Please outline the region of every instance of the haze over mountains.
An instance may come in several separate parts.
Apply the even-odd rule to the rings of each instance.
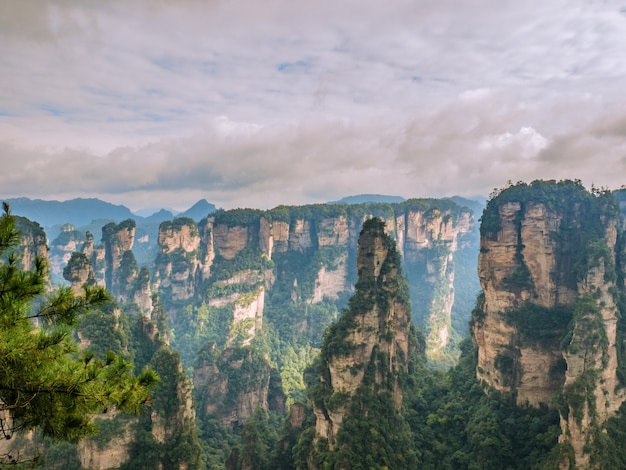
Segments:
[[[105,219],[117,222],[130,218],[140,222],[159,222],[171,219],[175,216],[180,217],[189,217],[195,220],[199,220],[216,210],[215,206],[204,199],[200,200],[184,212],[174,213],[166,209],[162,209],[147,217],[134,213],[126,206],[114,204],[94,198],[78,198],[65,201],[52,201],[22,197],[18,198],[4,199],[10,206],[13,214],[23,216],[38,221],[43,227],[50,227],[60,224],[70,223],[76,226],[84,226],[89,224],[95,219]]]

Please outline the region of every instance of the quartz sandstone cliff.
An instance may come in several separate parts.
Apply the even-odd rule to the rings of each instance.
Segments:
[[[70,284],[72,291],[76,294],[80,294],[84,285],[88,285],[92,286],[96,284],[96,279],[92,264],[88,257],[83,253],[77,252],[73,252],[64,269],[63,270],[63,276]]]
[[[381,218],[389,235],[396,240],[409,281],[413,287],[420,286],[421,296],[413,299],[413,319],[426,331],[429,356],[435,363],[445,354],[455,333],[452,326],[452,310],[455,300],[455,253],[461,249],[478,250],[463,239],[475,229],[472,212],[449,201],[413,200],[404,205],[360,206],[349,211],[343,206],[326,206],[280,207],[267,212],[241,209],[221,212],[198,223],[200,235],[194,228],[171,231],[172,221],[162,224],[159,241],[161,255],[157,258],[155,284],[174,301],[205,295],[199,289],[208,283],[216,287],[239,284],[253,286],[263,284],[266,292],[270,290],[276,278],[283,276],[282,270],[244,270],[232,272],[228,278],[220,277],[220,266],[237,265],[242,257],[255,256],[278,262],[285,253],[301,253],[308,256],[318,253],[320,259],[312,289],[303,291],[298,273],[287,281],[294,287],[292,295],[294,302],[320,303],[326,298],[334,300],[343,292],[351,292],[354,279],[353,263],[360,229],[365,220],[374,216]],[[213,289],[206,300],[216,306],[232,305],[238,298],[235,287],[231,287],[227,296]]]
[[[129,219],[118,224],[112,222],[102,227],[102,241],[104,246],[105,258],[105,283],[108,290],[118,299],[126,301],[131,293],[134,282],[138,273],[138,267],[132,249],[134,242],[136,227],[135,220]]]
[[[181,218],[160,223],[158,238],[159,254],[155,262],[155,287],[173,301],[190,299],[195,293],[196,287],[210,271],[212,256],[202,256],[201,246],[211,246],[204,243],[199,229],[194,221],[189,218]],[[204,236],[211,241],[211,231]]]
[[[484,295],[475,313],[472,331],[478,346],[477,378],[500,392],[514,392],[518,404],[553,405],[555,398],[560,400],[562,434],[559,441],[572,447],[576,468],[589,468],[589,449],[593,447],[594,434],[610,416],[614,415],[626,397],[617,377],[616,335],[619,315],[616,294],[620,287],[616,270],[621,254],[618,244],[621,225],[615,203],[606,193],[589,194],[576,182],[534,182],[530,186],[519,184],[505,190],[488,204],[483,216],[479,262],[479,276]]]
[[[49,253],[46,240],[46,235],[42,227],[37,223],[29,220],[23,217],[15,216],[16,227],[20,232],[20,241],[15,249],[21,259],[22,266],[29,271],[33,267],[37,257],[49,263]]]
[[[194,373],[194,384],[196,389],[199,414],[203,419],[209,417],[217,419],[223,426],[232,427],[243,426],[258,407],[283,413],[285,405],[285,397],[282,391],[281,380],[278,372],[269,365],[268,361],[253,348],[245,347],[229,347],[220,353],[214,345],[207,345],[202,352],[199,364]]]
[[[399,377],[406,373],[408,367],[409,345],[410,310],[408,303],[408,289],[401,274],[400,259],[392,239],[384,233],[384,222],[379,219],[371,219],[365,223],[359,239],[357,260],[358,280],[355,293],[350,302],[350,307],[338,322],[331,326],[326,335],[317,371],[321,385],[321,394],[313,398],[316,420],[315,439],[326,439],[332,451],[338,433],[349,409],[351,398],[363,387],[368,387],[375,393],[390,393],[397,411],[402,406],[402,393]]]
[[[197,467],[200,452],[196,435],[196,417],[192,394],[192,383],[183,370],[178,354],[170,349],[167,331],[160,331],[157,323],[163,315],[157,296],[152,300],[153,310],[150,315],[140,317],[137,327],[144,339],[144,356],[148,351],[153,351],[149,363],[161,379],[152,391],[151,401],[143,407],[140,417],[119,414],[114,410],[110,410],[98,420],[100,425],[107,420],[116,420],[116,433],[105,443],[101,436],[80,441],[77,448],[77,455],[83,468],[94,470],[103,470],[128,465],[132,468],[137,465],[147,468],[184,470]],[[146,456],[146,447],[151,449],[153,455]],[[180,453],[178,446],[184,447],[185,453]],[[153,316],[157,321],[148,319]]]

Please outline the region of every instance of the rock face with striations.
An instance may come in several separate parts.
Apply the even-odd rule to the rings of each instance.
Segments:
[[[205,219],[201,224],[201,230],[192,219],[183,217],[160,223],[158,239],[159,253],[155,262],[155,285],[169,298],[175,301],[188,299],[192,297],[198,284],[210,274],[210,269],[213,258],[212,244],[213,240],[211,227]]]
[[[137,468],[172,469],[183,470],[198,467],[200,449],[196,434],[196,418],[192,394],[192,384],[184,372],[178,353],[170,349],[167,329],[162,331],[165,315],[159,303],[158,296],[154,296],[152,303],[153,309],[150,315],[141,316],[138,320],[136,331],[143,345],[140,357],[136,358],[142,365],[149,364],[161,379],[151,391],[151,400],[142,407],[140,417],[119,413],[115,410],[109,410],[97,420],[98,426],[105,427],[107,421],[114,421],[107,426],[116,430],[109,440],[102,436],[81,440],[77,447],[77,455],[83,468],[102,470],[113,468]]]
[[[81,292],[84,285],[88,285],[92,286],[96,285],[96,280],[93,268],[90,259],[83,253],[73,252],[67,264],[63,270],[63,278],[70,282],[70,286],[74,293],[78,294]]]
[[[358,280],[355,294],[351,299],[349,308],[338,321],[329,328],[326,335],[317,369],[320,382],[317,395],[313,397],[316,420],[316,439],[327,439],[330,450],[334,449],[338,432],[350,411],[350,405],[354,397],[366,389],[373,394],[389,394],[397,411],[402,407],[402,393],[399,377],[407,372],[409,356],[410,307],[408,297],[408,288],[401,272],[400,257],[395,247],[395,243],[384,231],[384,222],[379,219],[369,219],[363,226],[359,239],[357,260]]]
[[[64,224],[61,229],[61,233],[53,240],[49,243],[50,253],[50,269],[53,279],[60,274],[62,274],[63,268],[69,261],[73,252],[77,252],[84,241],[85,235],[76,229],[72,224]]]
[[[587,468],[595,434],[619,408],[626,397],[617,377],[618,360],[616,341],[619,314],[617,298],[622,286],[616,268],[622,265],[622,251],[618,245],[621,228],[618,208],[610,193],[588,193],[578,182],[566,181],[557,183],[538,181],[528,185],[521,183],[504,190],[489,202],[482,217],[479,274],[483,295],[474,314],[473,333],[478,346],[477,378],[497,390],[514,393],[518,404],[551,405],[554,397],[561,396],[561,441],[572,446],[576,468]]]
[[[86,240],[82,246],[80,252],[84,254],[91,262],[97,286],[106,287],[105,279],[106,275],[106,259],[104,245],[95,245],[93,235],[91,232],[87,231],[85,235]]]
[[[426,332],[429,357],[435,362],[454,359],[449,347],[455,335],[459,339],[469,318],[459,320],[453,326],[452,311],[455,303],[456,269],[456,254],[460,251],[472,252],[465,258],[474,260],[478,249],[478,241],[471,211],[448,200],[415,200],[396,205],[324,206],[278,207],[269,211],[246,209],[220,211],[199,223],[200,244],[187,242],[188,247],[164,241],[181,238],[175,234],[160,235],[161,254],[157,260],[157,282],[173,300],[190,298],[205,293],[197,291],[202,284],[218,286],[241,284],[247,289],[256,282],[238,282],[246,272],[256,271],[255,276],[264,278],[265,291],[270,294],[274,281],[285,282],[291,286],[294,303],[318,304],[326,299],[335,300],[343,293],[350,293],[355,280],[354,261],[360,228],[367,218],[377,217],[384,221],[386,230],[397,244],[409,282],[414,289],[412,319]],[[472,291],[467,295],[467,312],[479,287],[471,268],[459,281],[464,290]],[[227,297],[218,292],[207,297],[220,306],[236,300],[236,296]],[[249,261],[254,257],[273,262],[275,270],[263,269],[262,263]],[[300,327],[306,328],[307,319],[303,318]],[[228,292],[236,292],[238,288],[230,287]],[[294,262],[299,264],[296,271]]]
[[[20,238],[19,243],[16,249],[21,258],[22,266],[29,270],[33,268],[36,257],[46,261],[50,260],[46,240],[46,235],[42,227],[37,223],[29,220],[23,217],[15,216],[16,227],[20,232]]]
[[[102,227],[102,241],[104,245],[106,269],[105,273],[106,287],[115,297],[123,300],[127,300],[128,290],[136,278],[138,270],[132,250],[136,228],[135,220],[129,219],[117,224],[112,222]]]
[[[219,352],[213,343],[206,346],[200,354],[199,366],[194,373],[194,385],[197,392],[196,400],[199,404],[199,414],[201,418],[215,418],[223,425],[229,427],[243,426],[258,408],[280,412],[284,411],[285,399],[279,374],[257,350],[247,347],[226,348],[223,352]]]

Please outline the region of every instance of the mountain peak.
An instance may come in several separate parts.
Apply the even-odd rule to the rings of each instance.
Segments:
[[[352,204],[375,203],[388,203],[386,204],[399,203],[404,202],[406,199],[400,196],[387,195],[373,194],[362,194],[358,195],[348,196],[335,201],[328,202],[328,204]]]
[[[213,212],[215,212],[216,208],[213,204],[209,203],[206,199],[201,199],[192,206],[184,212],[177,215],[177,217],[187,217],[191,218],[196,221],[198,221],[206,217]]]

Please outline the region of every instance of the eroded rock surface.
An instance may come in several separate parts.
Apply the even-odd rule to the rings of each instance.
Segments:
[[[620,289],[616,267],[621,265],[618,238],[621,228],[618,207],[608,194],[589,194],[578,182],[539,182],[529,185],[519,184],[505,190],[488,204],[481,227],[481,246],[478,271],[484,296],[474,318],[473,331],[478,347],[477,378],[500,392],[513,392],[519,405],[552,405],[554,397],[562,394],[566,411],[561,414],[561,441],[573,446],[576,468],[588,468],[594,435],[626,399],[617,379],[616,333],[619,315],[616,292]]]

